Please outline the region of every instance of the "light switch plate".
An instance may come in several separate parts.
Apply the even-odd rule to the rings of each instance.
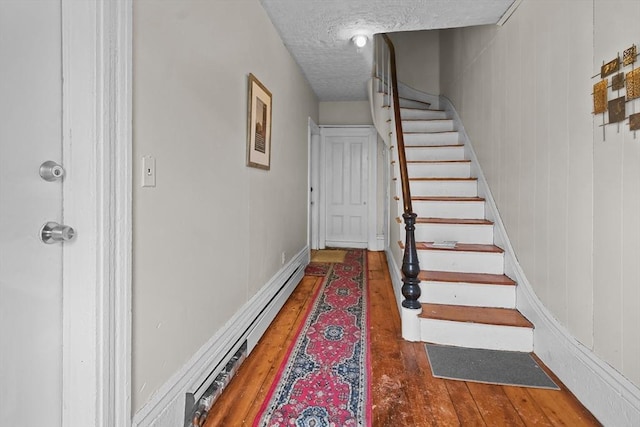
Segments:
[[[155,158],[151,156],[143,156],[142,161],[142,187],[156,187],[156,165]]]

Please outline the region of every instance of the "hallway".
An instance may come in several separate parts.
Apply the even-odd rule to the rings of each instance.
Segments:
[[[383,427],[420,426],[435,425],[544,426],[568,425],[573,426],[595,426],[600,424],[551,373],[553,379],[562,387],[561,391],[504,386],[445,380],[432,377],[423,343],[411,343],[401,339],[400,323],[384,252],[368,252],[368,267],[372,374],[371,383],[373,425]],[[305,276],[254,350],[240,368],[236,376],[210,411],[206,427],[251,425],[255,417],[311,299],[314,289],[322,283],[323,277]]]

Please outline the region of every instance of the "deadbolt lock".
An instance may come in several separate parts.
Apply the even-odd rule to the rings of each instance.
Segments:
[[[41,239],[43,243],[50,244],[69,241],[73,239],[75,235],[75,230],[71,227],[64,225],[59,224],[55,222],[47,222],[42,228],[40,234]]]

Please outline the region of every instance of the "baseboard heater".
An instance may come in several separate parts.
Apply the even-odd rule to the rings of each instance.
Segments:
[[[299,275],[303,275],[304,265],[298,264],[278,290],[262,308],[234,345],[229,350],[222,359],[195,391],[186,393],[185,400],[185,410],[184,427],[202,427],[207,418],[209,411],[233,377],[239,367],[249,354],[255,344],[257,333],[261,336],[276,315],[280,308],[274,310],[272,306],[274,301],[286,297],[283,293]],[[220,366],[226,361],[224,367],[219,372]],[[219,371],[213,380],[210,379]],[[264,320],[264,324],[258,324]]]
[[[194,393],[187,393],[185,407],[185,427],[202,427],[207,418],[210,409],[226,387],[247,355],[247,341],[246,339],[225,366],[223,370],[219,373],[202,395],[196,403]]]

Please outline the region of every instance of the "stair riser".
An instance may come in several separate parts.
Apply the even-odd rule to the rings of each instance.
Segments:
[[[404,132],[446,132],[453,131],[454,127],[453,120],[402,120],[402,127]]]
[[[477,196],[477,181],[473,180],[449,181],[441,181],[410,181],[410,189],[412,196],[439,196],[472,197]]]
[[[503,253],[471,252],[467,252],[451,250],[418,250],[418,257],[421,270],[429,270],[472,273],[504,274],[504,260]]]
[[[416,241],[430,242],[443,241],[456,241],[460,243],[489,244],[493,244],[493,225],[445,224],[416,224],[415,229],[415,237]]]
[[[407,109],[401,108],[401,119],[407,119],[411,120],[415,119],[420,120],[431,120],[433,119],[438,120],[443,119],[447,119],[447,113],[443,111],[439,111],[416,109]]]
[[[406,148],[406,156],[408,161],[421,161],[444,160],[464,160],[464,146],[456,146],[454,147],[419,147],[421,148],[409,147]]]
[[[399,98],[400,107],[403,108],[423,109],[425,110],[429,108],[431,104],[427,103],[413,100],[401,98]]]
[[[414,200],[412,203],[414,211],[419,217],[446,218],[452,218],[485,219],[484,201],[472,202],[448,201],[418,201]]]
[[[498,350],[529,352],[533,352],[533,330],[529,328],[479,324],[464,322],[457,322],[428,319],[420,319],[421,325],[421,340],[426,342],[472,348],[480,348]]]
[[[409,163],[407,166],[408,172],[410,177],[441,177],[464,178],[470,177],[471,170],[470,166],[470,162],[461,162],[459,163],[447,163],[423,164]]]
[[[422,293],[421,292],[420,303],[428,303],[452,305],[504,308],[514,309],[516,302],[516,286],[481,284],[458,283],[422,281],[420,285]]]
[[[404,139],[405,145],[422,146],[445,145],[459,144],[459,135],[457,131],[455,132],[431,133],[404,133]]]

